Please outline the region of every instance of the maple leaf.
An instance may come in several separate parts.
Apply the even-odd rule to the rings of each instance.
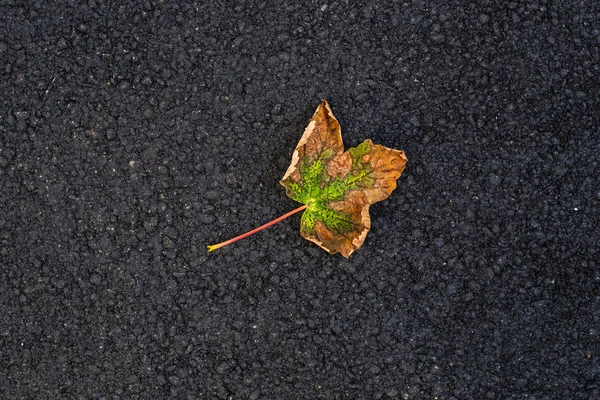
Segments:
[[[292,155],[292,161],[280,183],[286,188],[286,194],[294,200],[304,205],[262,226],[244,234],[216,245],[208,246],[209,252],[262,230],[294,214],[304,210],[301,220],[300,232],[303,237],[315,243],[332,254],[339,252],[346,258],[353,252],[361,247],[371,226],[369,211],[369,205],[387,198],[396,187],[396,182],[404,169],[407,159],[403,151],[397,150],[374,144],[369,138],[356,147],[344,151],[340,126],[326,100],[322,100]]]
[[[388,197],[396,187],[396,181],[400,176],[407,161],[404,152],[377,145],[368,139],[359,145],[344,152],[340,126],[328,103],[324,99],[317,109],[296,148],[293,154],[291,164],[280,183],[286,188],[287,195],[294,200],[307,205],[306,211],[302,214],[300,232],[303,237],[315,243],[331,253],[340,252],[345,258],[362,245],[371,226],[369,211],[369,206]]]

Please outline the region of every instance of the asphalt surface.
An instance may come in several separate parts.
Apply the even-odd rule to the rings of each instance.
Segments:
[[[0,398],[12,399],[600,399],[600,3],[593,1],[551,1],[277,2],[70,1],[66,2],[0,0]],[[373,227],[364,246],[348,259],[329,254],[299,236],[299,216],[208,255],[205,246],[247,231],[296,207],[279,184],[303,130],[322,97],[328,99],[340,123],[347,148],[366,140],[405,151],[410,160],[393,196],[371,208]]]

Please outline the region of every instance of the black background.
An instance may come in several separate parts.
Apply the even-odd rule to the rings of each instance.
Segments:
[[[15,399],[600,399],[600,376],[600,256],[600,5],[593,1],[537,1],[275,2],[69,1],[61,2],[0,0],[0,397]],[[292,152],[320,99],[327,98],[340,122],[347,148],[366,140],[406,151],[409,163],[391,198],[370,208],[373,226],[364,246],[347,260],[324,251],[298,236],[298,215],[240,242],[207,255],[205,245],[224,240],[262,224],[296,207],[279,184]]]

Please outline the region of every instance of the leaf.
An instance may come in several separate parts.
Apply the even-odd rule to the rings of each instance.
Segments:
[[[405,166],[407,159],[403,151],[391,149],[366,140],[355,148],[351,148],[344,152],[340,126],[327,101],[323,100],[317,109],[299,142],[292,156],[292,161],[280,183],[286,188],[286,194],[294,200],[307,206],[302,216],[300,231],[301,235],[331,253],[339,252],[347,258],[351,253],[361,247],[371,226],[369,211],[370,205],[387,198],[396,187],[396,181],[400,176]]]

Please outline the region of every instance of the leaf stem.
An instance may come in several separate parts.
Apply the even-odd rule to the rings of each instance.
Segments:
[[[287,213],[278,218],[267,223],[257,228],[238,236],[223,242],[213,245],[208,245],[207,247],[209,252],[213,251],[217,249],[232,243],[249,236],[260,231],[269,227],[307,208],[307,204],[302,206]]]

